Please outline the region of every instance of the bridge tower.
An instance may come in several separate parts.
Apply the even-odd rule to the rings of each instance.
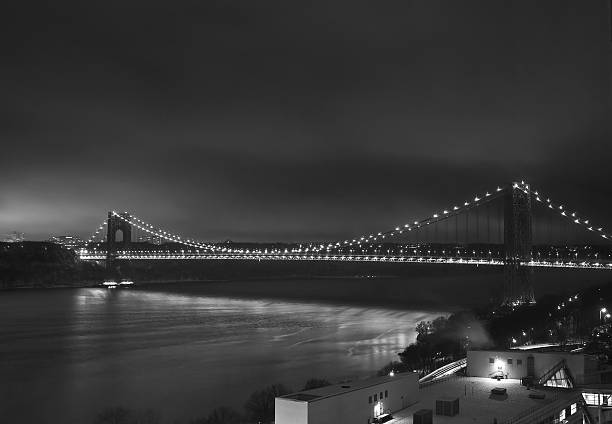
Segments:
[[[127,249],[131,241],[131,224],[125,220],[111,212],[108,212],[107,229],[107,252],[106,265],[108,270],[112,269],[112,263],[116,256],[117,246],[117,231],[121,231],[123,236],[121,246],[123,249]],[[123,214],[128,218],[127,213]]]
[[[534,292],[531,279],[532,273],[529,267],[521,265],[521,262],[529,262],[532,258],[532,219],[531,194],[522,190],[522,184],[513,183],[506,188],[504,202],[504,244],[505,252],[503,305],[516,305],[535,302]]]

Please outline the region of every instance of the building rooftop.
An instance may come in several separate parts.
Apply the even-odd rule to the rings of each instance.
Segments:
[[[494,379],[478,377],[455,377],[420,388],[419,396],[420,401],[407,408],[393,414],[394,418],[392,424],[407,424],[412,423],[413,414],[420,409],[430,409],[436,411],[435,404],[437,399],[459,398],[459,414],[451,417],[436,415],[435,422],[439,424],[451,423],[455,424],[480,423],[490,424],[496,418],[498,423],[502,423],[510,419],[549,405],[553,407],[558,403],[566,404],[578,396],[576,392],[545,390],[529,390],[520,384],[520,380],[512,379],[503,379],[499,381]],[[492,395],[490,390],[497,387],[506,389],[506,395]],[[532,399],[529,394],[544,394],[544,399]]]
[[[524,346],[509,348],[494,349],[488,348],[473,348],[469,350],[474,351],[502,352],[515,353],[522,353],[547,354],[572,355],[579,356],[577,355],[591,356],[582,352],[577,352],[570,350],[564,350],[560,347],[556,345],[551,345],[540,344],[538,345],[534,345]]]
[[[377,377],[341,383],[313,389],[290,394],[280,397],[284,399],[305,402],[309,402],[324,398],[333,396],[382,384],[394,380],[408,378],[416,378],[413,373],[406,373],[396,374],[393,376],[388,376]]]

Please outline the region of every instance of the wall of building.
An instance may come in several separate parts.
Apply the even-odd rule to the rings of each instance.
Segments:
[[[298,424],[308,424],[308,402],[296,401],[280,398],[275,398],[275,424],[282,424],[289,423]]]
[[[491,377],[499,370],[510,378],[519,379],[528,376],[528,356],[534,356],[534,373],[536,378],[540,377],[565,358],[568,367],[576,384],[583,384],[585,379],[585,356],[580,354],[574,354],[562,352],[536,352],[520,350],[494,351],[481,351],[469,351],[467,358],[467,376]],[[586,361],[590,368],[591,361]]]
[[[382,402],[382,411],[392,413],[402,409],[418,401],[418,378],[416,374],[410,373],[377,385],[314,401],[309,404],[309,424],[366,424],[374,418],[374,409],[377,402]],[[382,392],[383,400],[379,399]],[[388,396],[384,397],[386,391]]]
[[[366,424],[374,419],[374,408],[377,402],[382,402],[382,411],[393,413],[417,402],[419,392],[418,377],[415,373],[399,374],[385,382],[330,396],[325,396],[309,402],[297,401],[287,399],[277,398],[275,404],[275,424]],[[307,404],[307,413],[301,408]],[[384,394],[381,401],[380,393]]]

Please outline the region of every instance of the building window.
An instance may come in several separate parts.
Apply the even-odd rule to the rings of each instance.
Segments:
[[[385,398],[389,397],[388,396],[388,392],[389,391],[385,390]]]
[[[494,358],[489,358],[489,362],[490,364],[494,364],[495,360],[494,362]]]
[[[376,402],[378,400],[377,395],[376,393],[374,396],[374,402]]]
[[[372,402],[372,396],[369,396],[368,399],[368,403],[371,404]]]
[[[513,359],[509,358],[508,357],[507,363],[511,365],[512,363],[513,365]]]
[[[522,365],[522,359],[517,359],[516,364],[518,365]]]
[[[382,401],[383,397],[383,392],[380,392],[380,398]]]
[[[582,395],[587,405],[595,406],[599,406],[599,395],[595,393],[582,393]]]
[[[570,410],[570,414],[572,415],[576,413],[577,411],[577,405],[578,404],[574,403],[572,404],[571,405]]]

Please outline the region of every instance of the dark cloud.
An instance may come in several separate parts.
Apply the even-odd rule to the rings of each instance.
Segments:
[[[0,231],[23,230],[35,237],[66,231],[85,234],[99,223],[108,208],[125,209],[186,234],[207,238],[278,239],[343,237],[404,222],[514,178],[525,178],[604,220],[609,201],[608,166],[610,159],[610,34],[606,2],[565,2],[441,1],[425,2],[326,2],[302,4],[287,2],[138,2],[13,4],[6,15],[1,82]]]

